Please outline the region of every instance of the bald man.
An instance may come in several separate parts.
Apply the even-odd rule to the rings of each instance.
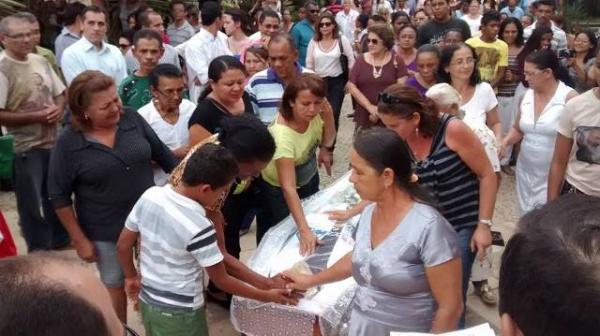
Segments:
[[[56,253],[42,252],[21,256],[8,258],[0,260],[0,287],[2,291],[0,298],[0,335],[67,335],[112,336],[135,335],[136,334],[125,330],[114,310],[107,290],[93,271],[77,260]]]

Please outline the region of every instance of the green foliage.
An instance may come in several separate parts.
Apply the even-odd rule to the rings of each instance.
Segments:
[[[565,20],[566,26],[566,30],[570,32],[577,30],[580,30],[583,25],[589,21],[589,17],[584,5],[581,0],[577,0],[565,5],[563,9],[563,15]]]
[[[28,3],[28,1],[22,1],[24,0],[19,1],[7,0],[0,0],[0,18],[6,17],[19,11],[26,10]]]
[[[565,17],[571,25],[571,27],[576,27],[586,22],[591,18],[595,17],[596,18],[600,17],[600,7],[597,0],[565,0],[565,6],[563,9],[563,13]]]

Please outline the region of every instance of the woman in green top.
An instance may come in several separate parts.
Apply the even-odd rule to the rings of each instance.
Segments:
[[[324,165],[328,174],[331,175],[332,155],[335,132],[333,114],[331,107],[325,98],[327,93],[323,80],[314,74],[302,74],[287,86],[282,98],[279,114],[268,128],[275,140],[276,150],[272,160],[262,172],[260,187],[263,208],[257,217],[257,243],[269,229],[291,213],[292,217],[298,228],[300,240],[300,253],[304,255],[312,254],[318,241],[316,237],[310,229],[304,215],[300,200],[310,196],[317,192],[319,183],[318,166]],[[319,147],[319,152],[317,157],[317,147]]]

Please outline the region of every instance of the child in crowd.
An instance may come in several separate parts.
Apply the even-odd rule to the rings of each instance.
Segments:
[[[480,29],[481,31],[481,36],[468,39],[466,43],[474,48],[476,52],[478,61],[478,69],[480,74],[481,80],[489,83],[494,89],[504,77],[505,70],[508,65],[508,45],[503,41],[498,39],[498,35],[501,19],[500,13],[496,11],[491,11],[486,13],[482,16]]]
[[[168,335],[209,335],[203,296],[203,268],[214,283],[226,292],[262,301],[269,301],[285,304],[296,304],[298,299],[287,289],[261,290],[250,286],[230,276],[226,271],[222,255],[217,244],[216,233],[212,223],[206,216],[206,209],[214,208],[223,194],[226,194],[238,173],[238,165],[233,155],[223,146],[207,143],[191,154],[184,169],[181,183],[175,187],[170,185],[150,188],[139,199],[128,217],[118,242],[119,259],[125,275],[125,289],[130,299],[140,302],[142,316],[147,336]],[[140,273],[136,270],[133,260],[133,248],[139,238],[141,240]]]

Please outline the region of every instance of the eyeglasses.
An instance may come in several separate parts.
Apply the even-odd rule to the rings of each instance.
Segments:
[[[177,97],[181,97],[183,96],[185,92],[185,88],[181,88],[177,89],[164,91],[156,89],[156,91],[163,95],[163,96],[172,97],[176,95]]]
[[[367,44],[371,44],[375,45],[379,44],[379,40],[377,39],[367,39]]]
[[[321,28],[325,27],[329,27],[332,26],[332,22],[323,22],[319,24],[320,29]]]
[[[277,30],[279,29],[279,25],[275,24],[266,24],[263,26],[267,29],[272,29]]]
[[[30,32],[28,33],[22,33],[13,35],[9,35],[7,33],[5,36],[15,40],[24,40],[24,39],[33,37],[35,35],[39,34],[39,32],[37,33]]]
[[[456,60],[457,61],[451,63],[451,65],[455,65],[462,66],[466,64],[469,65],[471,65],[475,63],[475,59],[473,58],[468,58],[465,60],[466,59],[462,59]]]
[[[127,325],[125,324],[123,324],[124,328],[124,336],[140,336],[137,332]]]

